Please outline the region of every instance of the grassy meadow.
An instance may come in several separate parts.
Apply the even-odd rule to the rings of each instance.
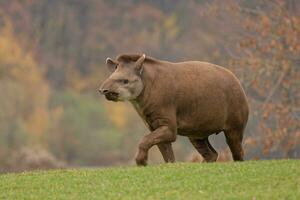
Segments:
[[[69,169],[27,172],[16,174],[4,174],[0,176],[0,198],[3,199],[300,199],[300,160],[275,160],[273,161],[248,161],[240,163],[229,162],[225,163],[215,163],[211,164],[191,163],[164,164],[145,167],[127,167],[94,169]]]

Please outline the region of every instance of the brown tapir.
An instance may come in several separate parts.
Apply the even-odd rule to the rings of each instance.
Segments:
[[[212,134],[216,134],[223,131],[226,137],[226,141],[230,148],[234,161],[243,161],[243,153],[242,142],[244,130],[248,119],[249,110],[246,96],[237,78],[228,70],[219,66],[205,62],[194,61],[174,63],[155,59],[144,55],[130,54],[124,54],[118,56],[115,60],[107,58],[106,63],[112,74],[104,81],[99,90],[101,94],[105,95],[106,99],[113,101],[130,101],[138,113],[144,120],[151,132],[143,137],[138,147],[138,152],[136,156],[136,161],[137,165],[147,165],[147,159],[148,151],[152,146],[157,145],[166,162],[174,162],[175,160],[172,148],[171,143],[175,141],[177,135],[187,136],[193,145],[203,157],[206,162],[213,162],[217,160],[218,154],[209,142],[208,137]]]

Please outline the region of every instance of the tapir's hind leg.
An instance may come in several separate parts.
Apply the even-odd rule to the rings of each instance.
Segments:
[[[164,160],[166,163],[171,162],[171,163],[175,162],[175,157],[173,151],[171,142],[164,142],[166,143],[161,143],[157,144],[158,147],[162,155]]]
[[[202,156],[203,157],[205,162],[215,162],[217,160],[218,156],[218,154],[214,148],[213,148],[209,142],[208,138],[202,139],[189,138],[189,139],[193,145]]]
[[[232,155],[234,161],[243,161],[244,154],[243,150],[242,145],[243,134],[244,130],[225,130],[224,133],[225,133],[226,141],[231,151]]]

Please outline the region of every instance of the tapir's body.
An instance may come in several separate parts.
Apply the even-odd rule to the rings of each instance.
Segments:
[[[137,157],[137,164],[145,164],[147,159],[147,152],[150,147],[157,144],[163,155],[166,162],[170,162],[174,161],[174,156],[172,151],[171,142],[175,141],[177,135],[187,136],[195,147],[207,162],[217,160],[217,154],[208,141],[208,136],[219,132],[224,131],[227,142],[232,152],[234,160],[243,160],[242,140],[243,136],[243,132],[247,122],[248,116],[248,105],[245,94],[237,78],[228,70],[222,67],[208,63],[195,61],[175,63],[168,62],[146,57],[142,63],[142,71],[140,71],[140,76],[143,86],[141,92],[134,98],[129,100],[146,123],[152,132],[143,138],[139,147],[140,150]],[[122,55],[117,58],[119,63],[122,62],[124,67],[138,61],[140,56],[136,55]],[[122,72],[121,66],[115,73]]]

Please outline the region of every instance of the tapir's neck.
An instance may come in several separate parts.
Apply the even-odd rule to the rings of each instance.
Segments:
[[[137,98],[134,100],[136,104],[140,105],[141,106],[146,103],[146,102],[149,98],[151,96],[152,86],[153,86],[156,74],[156,71],[155,66],[150,65],[146,64],[147,65],[143,66],[143,71],[142,75],[143,87],[144,85],[143,89]]]

